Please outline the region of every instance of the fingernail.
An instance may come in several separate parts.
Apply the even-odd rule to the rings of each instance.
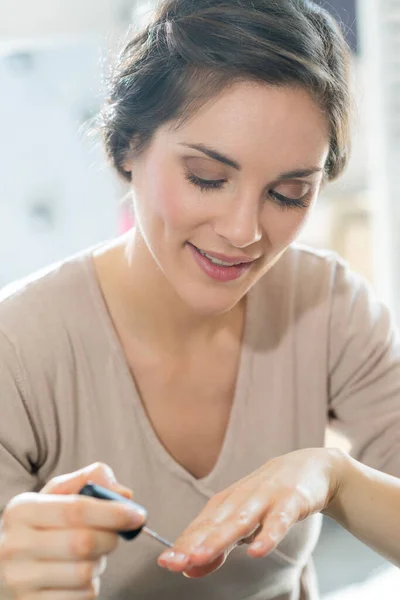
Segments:
[[[133,493],[131,489],[125,486],[118,484],[115,487],[115,491],[120,494],[123,495],[131,497],[133,496]]]
[[[133,526],[142,526],[145,521],[147,517],[147,513],[146,511],[141,509],[142,508],[135,508],[127,506],[126,509],[128,515],[131,522]]]
[[[249,548],[256,551],[263,549],[264,545],[263,542],[259,541],[252,543]]]
[[[171,558],[175,556],[175,552],[171,551],[167,551],[169,552],[164,552],[159,556],[159,560],[163,561],[167,561],[171,559]]]
[[[159,560],[163,562],[173,563],[175,564],[183,562],[187,560],[187,556],[185,554],[178,552],[170,551],[164,553],[160,555]]]

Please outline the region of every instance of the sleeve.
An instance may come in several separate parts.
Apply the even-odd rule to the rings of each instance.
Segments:
[[[38,438],[35,434],[33,419],[28,409],[28,380],[19,364],[17,353],[10,341],[0,332],[0,483],[0,515],[8,501],[16,495],[25,491],[36,491],[40,486],[36,473],[39,456]]]
[[[398,334],[388,309],[376,299],[368,284],[342,264],[337,262],[330,320],[329,361],[329,402],[330,426],[346,437],[351,445],[351,454],[358,460],[381,471],[400,477],[400,343]]]

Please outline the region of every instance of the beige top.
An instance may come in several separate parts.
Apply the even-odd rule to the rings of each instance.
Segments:
[[[386,309],[374,300],[366,284],[334,256],[293,245],[249,294],[244,341],[231,416],[219,459],[211,473],[198,481],[172,458],[155,435],[144,410],[98,284],[89,253],[75,257],[4,290],[0,302],[0,378],[1,400],[0,437],[0,509],[13,496],[25,490],[38,490],[51,477],[80,468],[96,461],[103,461],[113,468],[120,482],[135,489],[135,499],[147,507],[150,527],[173,541],[212,496],[276,456],[304,447],[322,447],[328,420],[351,439],[354,456],[372,466],[400,476],[400,350]],[[315,599],[317,595],[310,557],[320,532],[321,518],[319,514],[294,527],[276,551],[263,560],[249,558],[244,547],[236,549],[221,570],[204,579],[190,580],[159,568],[155,561],[163,546],[143,535],[131,542],[121,541],[103,577],[101,598],[108,600],[144,599],[149,600],[222,600]]]

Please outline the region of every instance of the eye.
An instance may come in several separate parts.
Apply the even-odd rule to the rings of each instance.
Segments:
[[[301,209],[305,209],[310,206],[312,194],[313,186],[304,181],[296,180],[279,183],[275,188],[270,190],[269,194],[281,209],[289,209],[294,208]]]
[[[222,188],[226,181],[225,179],[213,180],[208,180],[200,178],[195,175],[191,172],[187,171],[185,176],[188,181],[192,184],[201,189],[201,191],[214,190]]]
[[[309,193],[299,198],[290,198],[275,191],[271,190],[269,193],[272,198],[277,201],[281,208],[285,209],[296,208],[304,209],[309,207],[310,204],[309,199]]]

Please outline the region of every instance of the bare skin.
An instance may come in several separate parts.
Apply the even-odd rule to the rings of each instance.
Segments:
[[[205,477],[214,467],[222,446],[230,414],[235,387],[240,355],[244,313],[242,305],[238,305],[223,325],[204,339],[196,337],[184,341],[181,348],[172,347],[165,342],[165,347],[156,346],[143,339],[138,340],[128,336],[122,325],[119,331],[119,335],[145,409],[155,432],[173,458],[196,478]],[[112,286],[102,272],[104,256],[99,256],[96,263],[105,296]],[[114,276],[118,271],[118,252],[111,269],[109,253],[106,257],[109,272]],[[118,324],[118,314],[113,314],[113,321]]]
[[[203,477],[212,470],[220,452],[229,418],[237,376],[243,331],[246,293],[267,272],[298,234],[313,208],[323,181],[323,171],[329,148],[329,137],[324,115],[306,92],[297,88],[278,89],[262,85],[242,83],[224,92],[197,113],[182,127],[162,127],[145,155],[127,161],[126,168],[132,172],[132,187],[136,226],[130,234],[110,247],[99,249],[94,258],[99,280],[143,403],[153,427],[164,446],[177,461],[196,477]],[[227,283],[215,282],[202,272],[192,258],[188,242],[208,251],[256,259],[248,272],[237,280]],[[223,164],[196,148],[200,145],[213,148],[235,159],[241,170]],[[220,188],[207,191],[187,180],[187,170],[193,176],[213,182],[222,182]],[[289,203],[276,200],[275,192],[290,199]],[[284,175],[295,171],[304,171],[304,176]]]
[[[106,567],[106,556],[116,548],[118,541],[117,531],[134,529],[143,523],[144,515],[134,510],[128,505],[117,502],[103,502],[76,494],[89,481],[102,485],[128,498],[132,498],[132,492],[117,482],[111,468],[106,465],[97,463],[74,473],[54,478],[38,493],[25,493],[15,497],[6,507],[2,517],[0,533],[0,570],[1,580],[16,600],[56,600],[60,599],[83,600],[97,597],[100,589],[100,577]]]
[[[220,568],[234,548],[244,541],[249,542],[248,554],[254,558],[266,556],[282,541],[291,526],[317,512],[322,512],[338,522],[350,532],[396,565],[400,567],[400,531],[394,525],[398,520],[400,501],[400,480],[365,466],[336,449],[308,449],[297,451],[273,460],[257,471],[214,497],[197,518],[176,542],[174,550],[162,553],[158,561],[160,565],[193,578],[202,577]]]
[[[392,524],[397,523],[400,503],[400,480],[364,466],[337,449],[318,449],[301,450],[276,458],[254,473],[212,498],[201,513],[176,542],[173,550],[163,554],[159,559],[159,565],[193,578],[202,577],[220,568],[237,545],[243,543],[249,543],[248,554],[254,558],[265,556],[277,546],[293,524],[317,512],[325,513],[395,564],[400,567],[400,537],[398,529]],[[100,501],[75,495],[86,482],[93,481],[129,497],[131,492],[117,483],[111,470],[106,465],[96,464],[77,472],[51,480],[39,494],[21,494],[11,501],[4,512],[0,537],[0,571],[2,579],[17,600],[83,600],[98,597],[101,577],[106,565],[105,557],[117,546],[116,530],[135,528],[143,522],[142,516],[121,503]]]
[[[132,189],[136,224],[132,233],[95,253],[94,262],[102,290],[145,408],[158,437],[174,458],[196,477],[202,477],[211,471],[219,455],[231,409],[243,334],[246,293],[267,272],[297,236],[312,210],[324,179],[324,169],[329,149],[329,134],[325,116],[306,91],[296,88],[277,88],[244,82],[225,91],[178,128],[173,123],[159,130],[144,155],[127,158],[126,168],[132,172]],[[386,497],[398,498],[397,480],[387,480],[353,465],[344,467],[346,459],[335,451],[311,448],[276,459],[215,497],[176,542],[173,553],[159,558],[160,565],[173,571],[189,573],[193,577],[202,576],[218,568],[235,545],[258,533],[248,552],[254,557],[265,555],[277,544],[292,523],[318,511],[332,509],[332,516],[397,561],[395,531],[387,544],[372,523],[377,503],[368,504],[368,511],[356,511],[361,492],[371,488],[383,506]],[[117,546],[116,531],[138,525],[143,517],[128,513],[126,506],[76,496],[88,479],[118,490],[118,483],[103,464],[51,481],[40,494],[23,494],[13,499],[4,511],[0,542],[0,568],[3,578],[17,600],[80,600],[97,596],[105,556]],[[250,268],[235,280],[223,283],[208,276],[195,259],[197,249],[231,259],[252,260]],[[230,165],[214,157],[216,152],[230,158]],[[398,518],[392,501],[391,523]]]

